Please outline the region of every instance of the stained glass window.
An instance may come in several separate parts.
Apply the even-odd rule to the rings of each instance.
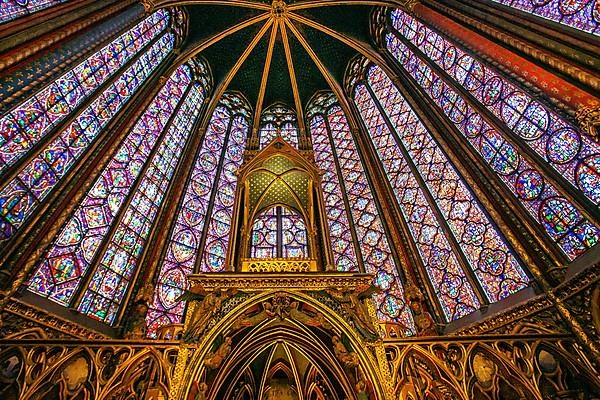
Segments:
[[[414,334],[414,326],[412,315],[405,302],[403,288],[382,221],[346,118],[338,104],[328,109],[325,114],[313,116],[310,124],[311,134],[317,165],[329,172],[328,182],[323,181],[325,202],[329,205],[333,200],[329,194],[333,192],[346,197],[351,215],[342,219],[338,218],[343,209],[329,207],[327,216],[331,227],[331,221],[345,223],[351,219],[359,242],[356,251],[341,253],[350,257],[350,265],[356,265],[355,253],[359,252],[367,272],[375,275],[375,283],[383,292],[374,296],[377,306],[377,315],[382,320],[392,320],[402,323],[406,328],[406,334]],[[331,161],[335,159],[335,164],[323,163],[323,160]],[[347,224],[342,229],[349,229]],[[343,243],[344,248],[350,244]],[[331,188],[324,188],[327,184]],[[336,257],[340,256],[339,251]]]
[[[399,10],[394,10],[391,15],[393,25],[399,35],[415,46],[445,71],[449,76],[466,89],[484,106],[490,111],[521,140],[540,156],[571,184],[597,204],[600,204],[600,144],[593,142],[575,126],[541,103],[510,81],[431,29],[407,14]]]
[[[280,206],[275,206],[260,213],[254,220],[251,236],[251,258],[305,258],[309,257],[308,250],[307,233],[305,224],[303,218],[293,210]]]
[[[220,271],[224,270],[225,255],[228,247],[234,199],[237,182],[237,177],[235,173],[243,161],[243,154],[249,132],[250,115],[246,105],[236,96],[225,96],[222,102],[227,104],[229,109],[237,114],[232,119],[222,161],[222,166],[218,176],[214,203],[208,215],[211,215],[207,233],[206,242],[201,268],[202,271]]]
[[[99,51],[36,95],[11,111],[0,120],[0,128],[3,133],[0,143],[0,174],[7,172],[10,167],[23,157],[64,119],[74,111],[96,89],[118,71],[129,60],[141,51],[140,56],[100,93],[92,103],[84,109],[50,141],[27,162],[20,172],[0,188],[0,241],[10,238],[33,212],[43,199],[52,191],[108,123],[121,109],[170,52],[174,44],[174,34],[166,33],[145,47],[150,42],[165,29],[170,15],[166,10],[155,13]]]
[[[110,324],[114,321],[116,313],[135,273],[139,256],[145,245],[175,168],[204,101],[205,95],[201,86],[197,84],[191,87],[155,154],[141,179],[134,195],[100,259],[100,264],[95,271],[81,303],[78,308],[80,312]]]
[[[7,167],[13,164],[25,154],[55,126],[73,111],[102,84],[111,78],[119,69],[165,29],[169,22],[170,14],[165,10],[159,10],[93,54],[84,61],[64,74],[54,82],[12,110],[0,120],[0,125],[5,133],[0,140],[0,172],[4,171]]]
[[[489,220],[445,155],[435,142],[422,123],[418,119],[398,90],[380,68],[373,66],[368,72],[368,81],[399,137],[401,143],[410,157],[436,203],[449,225],[490,301],[495,302],[527,286],[528,278],[516,259],[509,251],[497,229]]]
[[[135,258],[142,249],[172,172],[178,160],[191,124],[180,126],[173,125],[167,130],[168,123],[175,113],[182,98],[188,98],[181,108],[181,121],[191,121],[198,111],[190,111],[189,104],[195,104],[204,98],[204,90],[192,82],[191,68],[187,65],[182,65],[173,73],[115,152],[72,215],[66,222],[52,242],[29,283],[29,290],[58,303],[67,306],[73,302],[74,297],[96,259],[101,263],[90,283],[90,293],[86,292],[80,310],[107,322],[112,322],[122,293],[126,290],[129,278],[134,274]],[[109,242],[105,243],[105,238],[123,205],[127,206]],[[99,302],[107,306],[104,310],[97,310]],[[129,203],[127,199],[133,189],[133,195]]]
[[[297,118],[295,112],[288,107],[280,103],[276,103],[263,111],[261,118],[259,135],[260,141],[260,148],[263,148],[271,142],[275,137],[280,136],[294,147],[298,148],[298,141]]]
[[[599,242],[600,230],[583,216],[571,202],[565,198],[555,186],[544,178],[544,174],[524,157],[502,132],[492,128],[480,113],[476,110],[448,84],[418,55],[401,42],[396,35],[389,33],[386,37],[387,47],[409,74],[419,83],[475,149],[498,175],[532,216],[561,248],[569,258],[573,259]],[[554,149],[556,155],[563,154],[562,161],[569,162],[569,148],[574,145],[579,147],[581,137],[571,128],[561,128],[546,139],[546,148]],[[434,61],[443,55],[434,49],[441,39],[435,35],[435,44],[426,38],[427,43],[422,46]],[[469,80],[464,80],[467,89],[475,84]]]
[[[68,0],[2,0],[0,3],[0,24],[47,8],[67,2]]]
[[[491,0],[498,3],[518,9],[525,12],[569,26],[596,35],[600,35],[600,6],[597,0],[498,0]]]
[[[243,153],[249,130],[250,117],[249,108],[242,98],[234,94],[226,93],[213,113],[187,185],[180,207],[160,269],[158,283],[150,309],[147,315],[148,335],[154,337],[158,328],[163,325],[181,322],[186,303],[175,301],[187,286],[187,275],[198,270],[204,272],[221,271],[228,244],[233,202],[237,179],[234,173],[243,161]],[[205,244],[204,257],[198,257],[203,239]],[[204,239],[205,225],[208,229]]]
[[[382,116],[364,85],[359,85],[356,90],[355,99],[370,132],[374,143],[378,148],[378,153],[384,163],[390,182],[394,188],[399,204],[413,236],[427,272],[430,278],[447,320],[453,320],[469,314],[480,307],[480,303],[443,229],[416,178],[412,173],[406,159],[400,152]]]
[[[312,133],[312,142],[317,166],[324,172],[321,181],[325,204],[325,208],[329,229],[329,234],[334,255],[335,268],[340,271],[358,271],[359,267],[350,224],[347,210],[348,204],[342,190],[338,169],[331,153],[327,115],[328,108],[334,105],[337,99],[330,93],[314,100],[310,117],[310,129]],[[322,102],[323,104],[317,108],[317,104]]]

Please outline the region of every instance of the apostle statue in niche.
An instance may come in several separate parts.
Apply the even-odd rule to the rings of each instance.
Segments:
[[[438,336],[437,326],[430,313],[426,311],[424,303],[424,297],[420,290],[413,284],[408,284],[405,290],[405,295],[409,306],[412,312],[414,321],[417,329],[417,336]]]
[[[147,331],[146,317],[149,307],[146,299],[139,299],[133,305],[134,309],[127,322],[127,326],[125,336],[126,339],[145,339]]]

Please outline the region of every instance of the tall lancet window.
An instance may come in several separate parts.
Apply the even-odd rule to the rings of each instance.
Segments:
[[[35,212],[43,201],[59,184],[113,119],[157,68],[171,51],[175,42],[172,12],[162,9],[151,15],[48,85],[33,96],[6,113],[0,120],[0,176],[2,182],[0,188],[0,243],[14,236],[19,229]]]
[[[600,6],[597,0],[498,0],[491,0],[498,3],[547,19],[596,35],[600,35]]]
[[[223,270],[228,245],[237,179],[235,172],[241,165],[249,131],[251,113],[247,101],[237,94],[227,92],[220,101],[213,113],[195,160],[175,221],[171,229],[169,241],[162,259],[157,285],[151,307],[147,315],[148,335],[155,338],[157,328],[163,325],[181,322],[186,303],[175,301],[188,286],[187,275],[196,272],[217,272]]]
[[[428,274],[448,321],[459,318],[480,307],[481,302],[475,294],[480,291],[479,298],[486,302],[496,302],[526,287],[529,280],[520,263],[513,254],[501,234],[467,186],[456,169],[392,82],[379,67],[372,65],[366,69],[364,78],[356,83],[353,93],[354,98],[388,178]]]
[[[298,148],[298,127],[296,113],[285,104],[277,103],[270,106],[263,111],[261,117],[259,135],[260,148],[265,148],[275,137],[280,136],[287,142],[294,147]]]
[[[82,313],[109,324],[113,323],[121,311],[121,305],[138,271],[140,256],[147,242],[170,182],[206,97],[206,77],[200,76],[206,68],[191,61],[180,67],[172,74],[114,153],[112,157],[97,177],[71,216],[64,224],[45,253],[29,283],[29,290],[62,305],[76,308]]]
[[[0,24],[16,19],[23,16],[67,2],[68,0],[2,0],[0,3]]]
[[[311,135],[317,166],[324,170],[322,184],[329,228],[336,265],[339,271],[356,271],[363,265],[365,271],[375,275],[375,284],[382,289],[382,293],[375,295],[378,317],[382,320],[392,320],[402,323],[406,328],[406,334],[414,334],[414,326],[411,313],[405,303],[402,283],[397,264],[391,249],[383,221],[366,174],[347,120],[333,94],[323,94],[312,100],[308,111]]]
[[[260,213],[254,220],[251,236],[251,258],[309,258],[306,226],[302,216],[293,210],[282,206],[275,206]]]
[[[600,145],[593,142],[574,126],[540,103],[507,79],[404,12],[396,10],[391,13],[391,27],[385,38],[388,50],[448,117],[469,144],[478,152],[482,159],[504,183],[535,221],[571,260],[597,244],[600,239],[600,230],[582,214],[583,208],[569,199],[568,189],[552,182],[563,182],[564,186],[572,185],[596,204],[600,204]],[[559,176],[549,180],[544,171],[554,167]],[[488,108],[497,118],[491,119],[479,110]],[[540,157],[531,157],[522,145],[534,151]],[[473,96],[461,95],[461,86]]]

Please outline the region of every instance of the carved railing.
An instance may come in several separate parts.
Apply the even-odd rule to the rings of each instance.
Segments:
[[[287,258],[283,259],[246,259],[242,260],[242,272],[267,273],[298,272],[317,272],[317,263],[315,259],[297,258]]]
[[[566,335],[492,335],[475,337],[384,339],[382,344],[387,355],[387,365],[381,365],[388,382],[373,383],[387,385],[394,398],[431,399],[562,399],[597,398],[600,394],[600,378],[585,353],[571,337]],[[173,373],[180,342],[140,341],[93,341],[42,339],[43,332],[33,329],[12,339],[0,340],[0,399],[33,399],[40,398],[63,399],[141,399],[154,400],[167,399],[170,388],[174,384]]]
[[[7,399],[128,399],[166,400],[172,383],[172,375],[179,348],[177,342],[117,341],[92,341],[41,339],[28,339],[41,335],[32,332],[20,336],[26,339],[0,340],[0,399]]]
[[[395,339],[384,339],[390,377],[390,384],[394,398],[433,399],[568,399],[598,398],[600,394],[600,377],[584,351],[569,335],[507,335],[502,336],[452,337]]]

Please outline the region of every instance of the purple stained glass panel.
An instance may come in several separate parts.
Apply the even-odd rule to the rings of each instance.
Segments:
[[[280,136],[287,142],[294,147],[298,148],[298,139],[297,120],[295,112],[283,104],[277,103],[266,108],[261,115],[261,121],[259,133],[260,148],[263,148],[271,142],[275,137]]]
[[[527,145],[544,159],[570,183],[598,205],[600,201],[600,170],[586,168],[585,164],[589,162],[596,164],[600,163],[600,144],[593,142],[576,127],[542,104],[509,80],[414,18],[400,10],[394,10],[391,14],[392,24],[400,36],[406,38],[428,57],[445,70],[458,84],[463,86],[517,136],[524,140]],[[405,67],[410,70],[418,60],[412,57]],[[439,53],[445,55],[440,59],[435,56]]]
[[[29,290],[58,303],[66,306],[70,304],[76,291],[94,259],[102,241],[109,230],[118,212],[129,194],[150,154],[180,99],[171,95],[173,85],[185,88],[190,85],[191,77],[189,67],[183,65],[175,71],[156,96],[119,147],[106,167],[102,171],[73,214],[63,226],[44,255],[28,285]]]
[[[447,319],[451,321],[471,313],[480,307],[479,301],[439,221],[432,206],[428,202],[424,191],[413,174],[405,158],[401,152],[392,134],[364,84],[360,84],[355,90],[354,98],[376,147],[403,214],[406,220],[434,289]],[[425,152],[424,156],[433,156]]]
[[[32,159],[23,169],[19,175],[0,189],[0,242],[11,238],[47,195],[51,192],[107,124],[145,81],[170,52],[174,44],[174,37],[170,33],[163,36],[132,65],[89,106],[85,109],[68,125],[63,129],[59,136],[49,143],[38,156]],[[18,192],[13,189],[19,187]]]
[[[560,23],[585,32],[600,35],[600,3],[596,0],[495,0],[491,0],[496,2],[534,15]]]
[[[163,32],[167,26],[171,15],[167,10],[162,9],[154,13],[106,46],[94,53],[81,63],[4,116],[0,121],[0,126],[7,127],[0,139],[0,174],[29,152],[31,148],[88,97],[152,40]],[[119,58],[119,62],[110,69],[105,61],[113,56],[111,51],[113,45],[122,41],[124,36],[140,31],[146,35],[137,35],[119,54],[128,53]]]
[[[93,274],[88,287],[78,308],[79,311],[105,323],[112,324],[138,265],[139,257],[143,249],[158,211],[162,203],[166,190],[204,101],[204,89],[195,83],[190,89],[146,170],[134,195],[110,240],[104,253],[100,258],[100,264]]]
[[[201,262],[200,268],[204,272],[212,272],[212,267],[221,268],[228,241],[228,233],[235,189],[236,179],[233,173],[241,163],[248,127],[248,118],[233,115],[239,111],[235,105],[244,102],[224,96],[212,116],[201,148],[198,154],[191,174],[159,273],[159,279],[152,304],[146,318],[148,329],[148,336],[155,337],[157,329],[163,325],[181,322],[185,308],[185,302],[175,301],[188,286],[187,275],[194,272],[196,263]],[[198,261],[199,248],[205,226],[207,222],[212,236],[207,237],[205,254],[211,254]],[[211,194],[217,189],[213,213],[209,220],[206,213],[210,207]],[[219,160],[224,157],[219,186],[216,181]],[[224,102],[225,97],[232,101]],[[229,142],[225,145],[229,136]]]
[[[65,3],[70,0],[2,0],[0,3],[0,24],[16,19],[23,16],[35,13],[35,12]]]
[[[278,257],[278,216],[277,207],[273,207],[264,211],[255,218],[253,224],[251,236],[251,258],[265,259],[276,258]]]
[[[242,163],[243,159],[242,155],[245,147],[249,129],[249,124],[246,117],[238,114],[232,121],[224,156],[222,168],[217,186],[217,190],[209,225],[201,270],[217,272],[223,271],[226,253],[229,242],[229,237],[235,192],[237,183],[237,177],[235,173]]]
[[[324,116],[318,115],[313,117],[310,126],[315,159],[318,167],[324,171],[321,183],[323,191],[332,249],[333,249],[335,266],[340,271],[358,271],[358,263],[352,237],[351,229],[344,203],[341,185],[337,175],[330,143],[326,121]]]
[[[547,181],[540,172],[525,159],[519,155],[519,151],[507,140],[503,133],[492,128],[472,106],[463,102],[461,107],[455,107],[455,100],[462,99],[457,92],[439,77],[436,73],[393,34],[386,34],[387,48],[417,81],[425,91],[450,118],[458,129],[475,149],[498,175],[532,216],[572,260],[597,243],[600,238],[600,231],[573,206],[569,203],[573,211],[572,227],[557,236],[558,228],[543,218],[540,208],[546,199],[557,198],[568,202],[565,198],[559,195],[559,191],[552,183]],[[556,131],[546,144],[553,148],[547,151],[555,156],[555,162],[565,162],[579,151],[578,137],[576,132],[569,128]],[[570,230],[580,231],[580,235],[569,235]],[[561,240],[562,236],[570,236],[568,241]]]
[[[431,194],[438,208],[444,217],[490,301],[496,302],[527,286],[529,279],[522,268],[507,247],[495,226],[491,223],[450,162],[392,82],[378,66],[372,66],[368,72],[368,81],[381,105],[385,111],[403,146]],[[458,98],[452,102],[452,108],[449,112],[457,122],[461,122],[461,107],[457,106]]]
[[[382,320],[391,320],[399,322],[405,326],[407,335],[414,334],[415,330],[412,315],[405,302],[402,284],[377,207],[346,118],[341,108],[337,106],[331,109],[327,115],[331,145],[326,151],[338,160],[343,189],[347,195],[351,211],[351,215],[358,238],[361,238],[359,245],[366,271],[375,275],[374,284],[382,289],[382,293],[374,295],[374,299],[376,303],[378,317]]]

